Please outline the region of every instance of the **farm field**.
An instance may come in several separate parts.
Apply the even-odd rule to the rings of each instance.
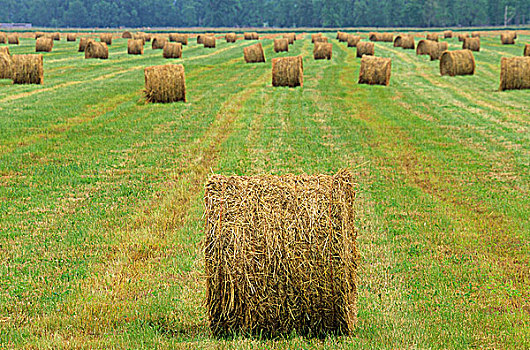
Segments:
[[[242,48],[256,42],[240,40],[231,45],[218,38],[216,49],[206,49],[191,39],[180,60],[167,60],[147,42],[143,56],[127,55],[127,39],[113,39],[108,60],[87,60],[77,50],[79,42],[56,41],[52,53],[44,53],[44,85],[14,85],[8,80],[0,80],[0,348],[314,348],[425,348],[442,349],[491,348],[530,349],[530,90],[499,92],[500,58],[522,56],[524,43],[530,43],[530,31],[520,34],[516,45],[501,45],[498,33],[481,37],[481,51],[474,53],[477,68],[474,76],[440,77],[438,62],[380,41],[375,43],[376,56],[392,58],[392,75],[389,87],[357,84],[360,64],[355,49],[337,41],[334,33],[325,34],[333,45],[333,60],[313,60],[310,34],[289,47],[289,53],[274,53],[272,39],[263,40],[267,63],[245,65]],[[210,334],[204,302],[205,294],[203,257],[204,219],[204,185],[211,174],[237,175],[322,173],[332,174],[346,167],[357,176],[357,224],[360,259],[358,294],[358,327],[352,336],[307,339],[293,335],[285,339],[263,340],[254,338],[216,339]],[[187,103],[147,104],[144,97],[144,67],[177,62],[185,66]],[[271,83],[271,57],[304,56],[304,88],[272,88]],[[35,53],[35,39],[22,38],[20,46],[9,45],[11,54]],[[460,41],[446,38],[450,50],[461,49]]]

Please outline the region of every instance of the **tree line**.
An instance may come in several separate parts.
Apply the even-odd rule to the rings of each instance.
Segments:
[[[9,0],[0,0],[0,22],[24,22],[31,23],[35,26],[54,27],[191,27],[195,26],[210,27],[346,27],[422,27],[489,26],[530,24],[530,0],[186,0]]]

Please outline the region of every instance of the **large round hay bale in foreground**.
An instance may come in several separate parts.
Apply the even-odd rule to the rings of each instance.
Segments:
[[[172,42],[180,43],[182,45],[188,45],[189,36],[188,34],[178,33],[170,33],[169,36],[169,41]]]
[[[333,44],[324,42],[315,42],[314,46],[313,55],[315,60],[319,60],[324,59],[330,60],[332,57],[332,50]]]
[[[18,45],[20,44],[19,40],[19,36],[17,34],[11,33],[12,34],[8,34],[7,38],[8,40],[8,44],[13,45]]]
[[[434,41],[438,42],[439,40],[439,34],[437,33],[427,33],[426,38],[428,40]]]
[[[296,56],[294,57],[281,57],[272,59],[272,86],[277,87],[284,86],[288,87],[292,87],[303,86],[303,61],[301,56]]]
[[[129,31],[124,31],[122,34],[122,38],[125,39],[133,39],[133,36],[131,32]]]
[[[357,43],[357,50],[356,57],[359,58],[363,57],[363,55],[369,55],[373,56],[375,53],[375,47],[373,42],[363,42],[361,41]]]
[[[501,33],[501,43],[504,45],[514,45],[515,43],[516,36],[515,32],[510,32],[506,33]]]
[[[236,33],[228,33],[225,35],[225,39],[227,43],[235,43],[237,41],[237,37]]]
[[[144,51],[144,43],[142,39],[128,39],[127,46],[127,50],[128,54],[133,55],[143,55]]]
[[[405,34],[401,35],[398,35],[394,41],[394,47],[400,47],[404,49],[415,49],[415,41],[414,36]]]
[[[0,79],[12,79],[13,61],[12,57],[8,54],[10,53],[4,50],[0,50]]]
[[[112,45],[112,34],[110,33],[103,33],[101,34],[100,35],[100,40],[101,42],[106,44],[107,45]]]
[[[244,58],[247,64],[248,63],[256,63],[265,62],[265,58],[263,48],[261,43],[258,43],[244,48]]]
[[[41,37],[36,40],[36,52],[51,52],[53,48],[54,42],[52,38],[45,37]]]
[[[391,73],[391,59],[364,55],[361,60],[361,64],[359,76],[359,84],[379,85],[383,85],[388,86],[390,81]]]
[[[85,49],[85,59],[108,59],[108,53],[109,55],[108,47],[105,43],[101,42],[97,42],[93,40],[89,40]]]
[[[259,40],[259,36],[257,32],[245,32],[244,35],[244,40]]]
[[[361,38],[361,37],[356,35],[350,34],[349,33],[346,37],[347,47],[357,47],[357,43],[360,42]]]
[[[463,44],[463,49],[467,49],[472,51],[479,52],[480,50],[480,37],[473,37],[471,38],[465,38]]]
[[[475,60],[473,54],[470,50],[457,50],[455,51],[447,51],[443,52],[440,58],[440,72],[442,76],[473,75],[475,71]]]
[[[77,35],[73,33],[68,33],[67,36],[67,42],[75,42],[77,39]]]
[[[205,191],[205,241],[204,248],[206,287],[206,303],[209,326],[215,336],[223,336],[238,333],[268,337],[288,336],[295,332],[300,336],[322,337],[328,334],[348,334],[354,331],[357,318],[357,278],[358,254],[356,240],[354,202],[354,178],[349,172],[343,171],[335,175],[297,175],[240,177],[215,175],[208,180]]]
[[[215,48],[216,46],[216,40],[215,36],[205,36],[203,40],[203,44],[205,48]]]
[[[1,33],[0,31],[0,44],[7,44],[8,40],[7,35],[5,33]]]
[[[94,40],[90,38],[86,38],[82,37],[81,39],[80,37],[78,52],[83,52],[85,51],[87,46],[90,41],[92,41]]]
[[[438,43],[434,41],[423,39],[424,40],[420,40],[417,46],[416,50],[416,54],[419,55],[430,55],[433,51],[438,49]]]
[[[159,49],[163,49],[164,45],[168,42],[167,38],[166,38],[162,36],[155,36],[152,40],[152,49],[154,50]]]
[[[288,39],[279,38],[275,38],[277,39],[274,39],[274,52],[278,53],[279,52],[288,52],[289,50],[289,43]]]
[[[445,39],[452,38],[453,38],[453,32],[449,30],[445,31],[443,33]]]
[[[525,44],[525,47],[523,52],[523,56],[530,56],[530,44]]]
[[[501,59],[500,91],[511,90],[530,89],[530,57],[513,57],[509,58],[503,57]]]
[[[148,67],[144,69],[145,81],[145,94],[148,102],[157,103],[168,103],[181,101],[186,102],[186,91],[184,67],[181,65],[167,64],[169,65],[164,65]]]
[[[169,42],[167,43],[166,43],[163,49],[163,57],[167,59],[176,58],[182,58],[182,45],[183,44],[174,42],[175,43]]]
[[[31,54],[29,55],[13,55],[12,78],[14,84],[43,84],[43,58],[42,54]]]

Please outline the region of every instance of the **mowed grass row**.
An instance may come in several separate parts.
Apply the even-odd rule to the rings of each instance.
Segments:
[[[376,43],[376,54],[394,59],[390,88],[357,85],[359,63],[354,50],[334,41],[333,61],[312,61],[310,40],[298,41],[287,55],[304,55],[304,89],[271,88],[269,59],[273,56],[271,41],[265,41],[267,64],[244,65],[241,48],[250,42],[218,43],[218,49],[208,50],[192,45],[184,50],[188,104],[148,105],[143,102],[143,66],[169,62],[147,46],[143,57],[127,57],[125,40],[113,42],[109,62],[85,61],[72,44],[58,43],[45,66],[45,86],[19,87],[1,83],[0,146],[0,343],[12,345],[60,346],[169,347],[181,344],[190,347],[318,347],[322,346],[451,348],[488,347],[522,348],[529,347],[530,319],[530,224],[528,219],[529,149],[528,91],[497,92],[500,56],[518,55],[530,37],[520,36],[517,47],[497,45],[498,38],[482,38],[482,52],[476,54],[478,73],[471,77],[439,77],[438,63],[383,43]],[[347,166],[358,175],[358,228],[361,263],[359,293],[359,328],[352,337],[306,340],[296,337],[271,342],[253,339],[217,340],[210,337],[205,311],[201,240],[203,236],[202,205],[203,186],[210,173],[238,174],[331,173]],[[32,52],[34,40],[25,40],[12,53]],[[97,78],[115,72],[121,72],[104,80]],[[460,45],[452,38],[450,48]],[[52,86],[55,90],[35,92]]]

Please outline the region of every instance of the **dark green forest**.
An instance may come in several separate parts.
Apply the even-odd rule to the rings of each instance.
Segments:
[[[58,27],[190,27],[194,26],[213,27],[261,27],[265,26],[278,27],[438,27],[459,26],[491,26],[528,24],[530,20],[530,0],[261,0],[138,0],[134,1],[126,0],[0,0],[0,22],[24,22],[31,23],[35,26]]]

